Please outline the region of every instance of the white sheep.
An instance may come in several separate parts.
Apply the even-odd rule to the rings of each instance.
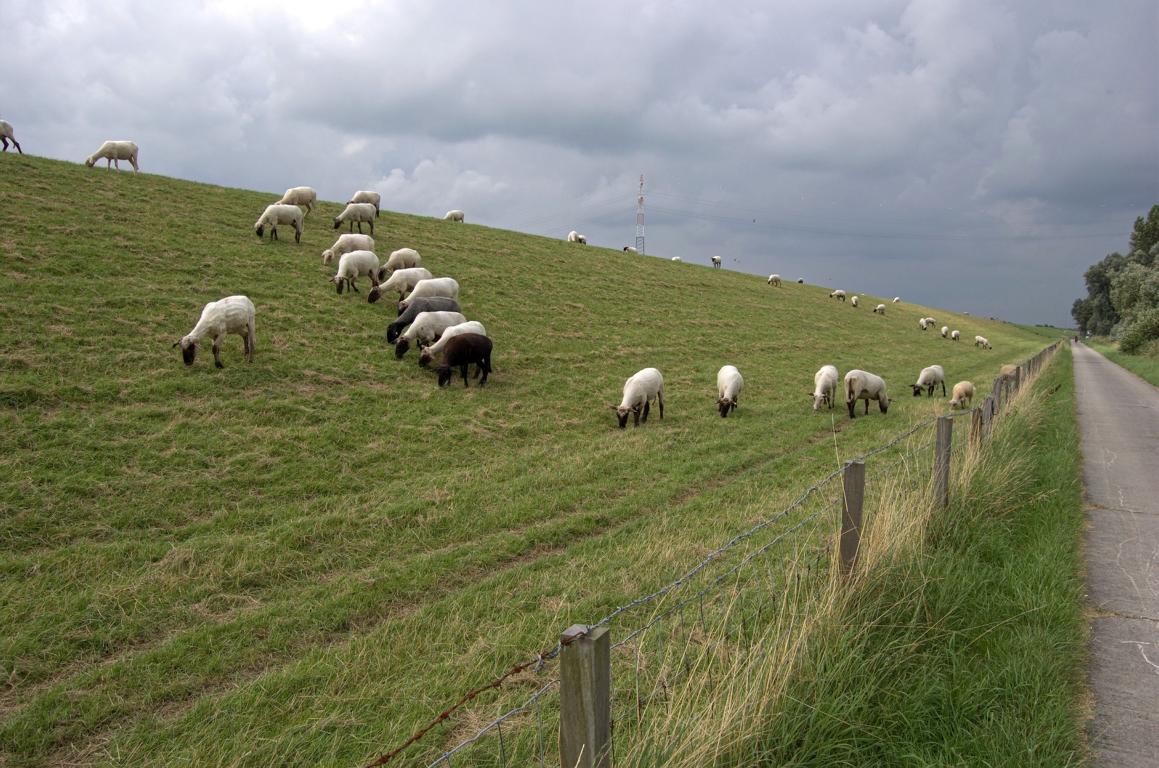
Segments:
[[[926,318],[927,324],[931,327],[936,326],[936,318],[935,318],[931,316]]]
[[[283,204],[294,205],[306,208],[304,216],[308,216],[317,200],[317,196],[315,190],[307,186],[288,188],[282,197],[276,204]]]
[[[776,287],[781,287],[781,277],[778,273],[774,273],[769,275],[767,283]]]
[[[187,335],[173,344],[174,348],[181,346],[184,363],[188,366],[194,363],[198,345],[206,338],[213,338],[212,348],[216,367],[223,368],[220,355],[221,343],[227,334],[236,334],[243,337],[244,353],[246,362],[251,362],[255,345],[255,309],[251,300],[243,295],[234,295],[206,304],[196,325]]]
[[[927,318],[919,318],[919,328],[923,331],[927,330],[928,326],[928,322]]]
[[[335,285],[338,294],[343,294],[344,287],[348,286],[352,291],[358,292],[354,282],[357,278],[365,275],[371,280],[372,288],[378,285],[377,277],[379,266],[379,260],[373,252],[368,250],[355,250],[342,255],[339,261],[337,271],[334,277],[328,280]]]
[[[949,333],[949,326],[942,326],[940,330],[941,335],[943,338],[947,338]]]
[[[624,246],[622,250],[628,253],[638,253],[638,249],[633,246]]]
[[[901,301],[900,297],[895,297],[892,299],[892,303],[901,303]]]
[[[412,324],[401,334],[395,344],[395,357],[401,360],[413,341],[421,344],[429,344],[437,340],[446,329],[466,322],[465,316],[459,312],[449,311],[420,312]]]
[[[828,364],[823,366],[815,373],[814,380],[815,385],[811,397],[813,401],[813,411],[817,411],[827,403],[830,410],[834,407],[839,379],[838,369],[834,365]]]
[[[941,365],[932,365],[922,369],[916,382],[912,385],[914,397],[920,396],[923,390],[927,392],[927,397],[932,397],[937,384],[941,384],[943,397],[946,395],[946,389],[944,381],[944,371]]]
[[[889,402],[885,381],[877,375],[858,369],[848,371],[844,378],[846,402],[850,418],[855,418],[855,402],[860,399],[865,401],[865,414],[868,414],[870,400],[877,400],[882,415],[887,413]]]
[[[434,277],[430,271],[421,267],[396,269],[385,281],[373,287],[368,296],[368,302],[375,303],[385,293],[392,290],[398,291],[400,300],[416,287],[419,282]]]
[[[334,229],[338,229],[343,222],[349,222],[350,231],[353,232],[354,223],[357,223],[360,234],[362,223],[368,223],[370,227],[370,234],[374,235],[374,224],[376,209],[371,203],[349,203],[345,208],[334,220]]]
[[[651,399],[657,399],[661,420],[663,417],[664,408],[663,399],[663,377],[657,368],[644,368],[626,380],[623,389],[623,396],[619,406],[609,404],[609,408],[616,411],[620,429],[625,428],[629,414],[634,416],[634,426],[638,427],[642,420],[646,422],[649,413]]]
[[[447,212],[444,216],[444,220],[449,221],[463,223],[465,222],[465,215],[462,210],[454,209]]]
[[[952,398],[949,403],[951,408],[964,408],[971,404],[975,389],[971,381],[962,381],[954,385],[952,392]]]
[[[737,408],[739,395],[744,386],[743,378],[738,369],[732,365],[725,365],[718,371],[717,378],[718,399],[717,404],[721,417],[726,418],[732,410]]]
[[[841,289],[837,289],[829,294],[829,298],[838,299],[843,302],[846,301],[846,291]]]
[[[138,145],[131,141],[105,141],[97,150],[85,160],[85,165],[90,168],[100,159],[106,159],[108,169],[115,165],[119,171],[119,160],[129,160],[135,172],[139,172],[138,161]]]
[[[671,261],[675,263],[681,263],[682,261],[681,257],[677,256],[671,257]]]
[[[323,264],[329,264],[334,258],[355,250],[374,250],[375,241],[371,236],[357,233],[345,233],[340,235],[333,245],[322,253]]]
[[[567,236],[567,241],[576,243],[585,244],[587,242],[585,237],[574,230],[569,232]]]
[[[710,260],[713,267],[719,269],[722,264],[722,258],[718,255],[710,256]]]
[[[398,309],[400,313],[406,310],[409,301],[418,298],[437,297],[458,298],[460,288],[458,282],[449,277],[421,279],[406,298],[398,303]]]
[[[992,348],[987,338],[976,334],[975,339],[975,346],[979,346],[985,349],[990,349]]]
[[[952,330],[950,336],[953,341],[960,341],[960,331],[955,329],[956,330]]]
[[[299,245],[302,232],[303,218],[303,212],[298,206],[286,204],[270,204],[263,212],[254,225],[254,230],[259,239],[263,237],[265,228],[270,227],[270,240],[277,240],[277,226],[284,224],[292,225],[295,230],[295,240]]]
[[[384,280],[388,272],[392,272],[396,270],[420,267],[422,261],[421,256],[414,248],[402,248],[392,252],[380,270],[379,279]]]
[[[437,341],[430,345],[422,345],[419,361],[420,366],[427,367],[435,357],[441,354],[448,340],[461,333],[475,333],[480,335],[487,336],[486,330],[482,323],[475,321],[467,321],[449,327],[444,330]]]
[[[873,309],[873,313],[884,315],[885,314],[886,306],[885,304],[879,304]]]
[[[859,305],[859,296],[853,295],[850,299],[851,305],[856,309]]]
[[[356,191],[347,204],[356,203],[365,203],[373,205],[375,209],[375,216],[378,217],[380,210],[381,197],[380,193],[373,191]]]
[[[13,126],[8,122],[4,120],[0,120],[0,140],[3,144],[3,151],[8,151],[9,141],[14,145],[20,154],[23,154],[21,146],[14,137]]]

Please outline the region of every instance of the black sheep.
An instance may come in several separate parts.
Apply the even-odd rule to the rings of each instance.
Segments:
[[[431,297],[425,298],[421,297],[413,300],[406,310],[400,313],[397,319],[388,325],[386,335],[388,344],[394,344],[407,326],[411,324],[421,311],[460,311],[460,305],[456,299],[444,297]]]
[[[441,387],[449,384],[452,377],[452,368],[459,367],[465,386],[468,386],[468,366],[473,363],[477,365],[476,375],[483,374],[478,384],[481,386],[485,384],[491,369],[490,359],[493,345],[489,337],[474,333],[466,333],[455,336],[449,340],[444,348],[444,363],[438,370],[438,385]]]

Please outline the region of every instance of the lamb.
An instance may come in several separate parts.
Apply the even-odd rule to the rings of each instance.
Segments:
[[[846,291],[839,289],[835,290],[829,294],[829,298],[833,298],[838,299],[843,302],[846,301]]]
[[[886,306],[885,304],[879,304],[874,308],[873,313],[884,315],[885,314]]]
[[[820,410],[821,406],[827,404],[830,410],[834,407],[839,377],[838,369],[833,365],[829,364],[821,367],[815,374],[814,378],[815,386],[812,395],[814,412]]]
[[[14,145],[20,154],[23,154],[21,146],[14,137],[13,126],[8,122],[4,120],[0,120],[0,141],[3,145],[3,151],[8,151],[9,141]]]
[[[418,282],[407,298],[398,303],[399,312],[405,311],[413,299],[440,296],[457,299],[459,294],[459,284],[452,278],[446,277],[430,278]]]
[[[677,256],[675,256],[671,258],[671,262],[678,263],[682,262],[682,261],[681,257]]]
[[[441,387],[449,384],[452,377],[452,368],[457,367],[461,370],[465,388],[468,385],[467,371],[470,364],[475,363],[477,367],[476,375],[482,374],[479,385],[484,386],[492,369],[490,360],[493,347],[492,340],[488,336],[472,333],[465,333],[453,337],[444,348],[444,363],[438,370],[438,385]]]
[[[307,186],[288,188],[283,196],[276,204],[284,204],[295,205],[306,209],[304,216],[308,216],[312,209],[317,197],[315,190]]]
[[[295,240],[299,245],[302,232],[303,218],[302,210],[297,205],[281,204],[270,204],[264,211],[254,225],[255,234],[261,239],[267,226],[270,228],[270,240],[278,240],[277,226],[281,224],[288,224],[293,226],[295,230]]]
[[[941,383],[943,398],[946,394],[946,390],[944,380],[944,371],[941,365],[932,365],[922,369],[920,373],[917,382],[912,386],[914,397],[920,396],[923,389],[927,391],[927,397],[932,397],[937,384]]]
[[[960,340],[960,331],[955,329],[951,332],[950,336],[952,340],[956,342]]]
[[[375,209],[375,217],[378,217],[380,210],[381,195],[377,192],[371,191],[356,191],[347,204],[356,203],[365,203],[373,205]]]
[[[454,209],[447,212],[444,216],[444,220],[455,222],[464,223],[465,221],[465,215],[463,211]]]
[[[377,257],[372,251],[362,250],[357,250],[341,255],[336,274],[330,281],[335,284],[337,293],[342,295],[344,286],[349,286],[352,291],[358,292],[353,280],[365,274],[371,280],[372,288],[378,284],[377,277],[379,266],[379,261]]]
[[[480,335],[487,336],[486,328],[479,321],[467,321],[449,327],[444,330],[437,341],[430,345],[422,345],[418,363],[422,367],[428,367],[435,356],[440,355],[451,338],[464,333],[475,333]]]
[[[586,244],[587,242],[585,237],[574,230],[569,232],[567,239],[568,242],[573,242],[582,244]]]
[[[721,268],[722,262],[722,257],[715,255],[710,257],[711,264],[715,270]]]
[[[638,249],[633,246],[624,246],[622,250],[628,253],[638,253]]]
[[[376,303],[383,293],[393,290],[398,291],[400,300],[416,287],[419,282],[434,277],[430,271],[421,267],[401,269],[396,269],[385,282],[375,285],[368,295],[368,303]],[[382,270],[378,270],[378,274],[382,275]]]
[[[973,384],[968,381],[962,381],[954,385],[952,392],[952,398],[949,403],[951,408],[964,408],[971,404],[975,389]]]
[[[737,408],[739,395],[743,388],[743,378],[737,368],[732,365],[725,365],[718,371],[717,378],[718,397],[717,404],[722,418],[726,418],[732,410]]]
[[[411,324],[421,312],[450,311],[459,312],[461,308],[457,300],[445,297],[429,297],[413,299],[405,311],[399,314],[396,320],[388,325],[386,333],[386,339],[389,344],[394,344],[404,329]]]
[[[243,337],[244,353],[246,362],[251,362],[255,345],[255,309],[251,300],[243,295],[234,295],[206,304],[196,325],[187,335],[173,344],[173,348],[181,346],[184,365],[191,366],[195,359],[199,343],[208,337],[214,338],[212,347],[216,368],[223,368],[220,355],[221,343],[227,334],[237,334]]]
[[[991,349],[990,343],[987,338],[979,335],[975,335],[975,346],[979,346],[985,349]]]
[[[421,266],[421,256],[415,249],[409,248],[402,248],[392,252],[385,263],[380,270],[379,279],[384,280],[389,272],[406,268],[416,268]]]
[[[323,264],[329,264],[334,258],[355,250],[366,250],[373,251],[375,243],[373,238],[368,235],[353,233],[347,233],[340,235],[333,245],[322,253]]]
[[[853,295],[850,300],[852,307],[857,308],[859,305],[859,298],[857,295]]]
[[[459,312],[449,311],[420,312],[411,324],[395,343],[395,355],[397,359],[401,359],[410,347],[412,341],[416,341],[421,344],[429,344],[437,340],[447,328],[466,322],[466,317]]]
[[[944,338],[948,338],[949,330],[948,326],[942,326],[940,330],[941,336]]]
[[[634,426],[638,427],[641,421],[646,422],[649,413],[651,399],[657,399],[661,420],[663,417],[663,379],[660,371],[655,368],[645,368],[630,377],[624,384],[622,401],[619,406],[609,404],[609,408],[617,412],[619,428],[624,429],[629,415],[634,415]]]
[[[85,165],[90,168],[100,159],[106,159],[107,169],[115,165],[119,171],[119,160],[129,160],[135,172],[139,172],[138,161],[138,145],[131,141],[105,141],[97,150],[85,160]]]
[[[768,278],[768,284],[777,287],[781,287],[781,276],[776,273],[772,273]]]
[[[851,419],[855,418],[855,404],[858,399],[865,400],[865,414],[868,414],[870,400],[877,400],[882,415],[888,412],[889,401],[884,380],[879,376],[857,369],[847,372],[844,378],[844,382],[847,408]]]
[[[370,203],[349,203],[341,213],[334,220],[334,229],[338,229],[343,222],[349,222],[349,231],[353,233],[354,223],[358,224],[359,233],[363,232],[361,228],[362,223],[368,223],[370,227],[370,234],[374,235],[374,222],[377,209]]]

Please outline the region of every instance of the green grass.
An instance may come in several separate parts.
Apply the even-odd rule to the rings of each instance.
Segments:
[[[1138,354],[1128,354],[1119,350],[1116,343],[1108,339],[1102,337],[1089,340],[1086,343],[1112,361],[1124,368],[1134,373],[1153,385],[1159,387],[1159,342],[1152,342],[1148,345]]]
[[[586,622],[674,577],[713,547],[786,503],[803,485],[835,466],[833,426],[841,455],[854,455],[946,406],[944,400],[913,399],[905,386],[925,364],[942,363],[951,381],[989,382],[1002,363],[1021,361],[1045,345],[1041,333],[910,304],[891,305],[885,318],[843,305],[826,299],[827,288],[789,284],[776,290],[757,277],[492,229],[382,212],[377,251],[416,246],[431,271],[459,279],[466,316],[483,321],[496,343],[489,386],[440,390],[411,356],[398,363],[383,342],[390,307],[335,293],[319,255],[336,237],[328,222],[341,205],[322,202],[308,218],[302,244],[259,242],[251,224],[273,195],[6,154],[0,157],[0,290],[0,627],[0,762],[8,765],[355,764],[387,749],[464,691],[551,642],[570,623]],[[258,307],[255,363],[243,363],[240,338],[227,340],[220,372],[205,353],[188,369],[170,345],[192,328],[204,303],[234,293],[247,293]],[[839,410],[815,416],[807,404],[814,369],[828,362],[880,372],[897,400],[888,413],[848,422]],[[618,400],[623,380],[645,365],[661,368],[666,380],[666,418],[621,433],[605,404]],[[736,416],[721,421],[714,407],[715,371],[725,362],[739,365],[747,383]],[[994,344],[992,353],[916,330],[926,314]],[[445,728],[429,740],[435,750],[455,735]]]

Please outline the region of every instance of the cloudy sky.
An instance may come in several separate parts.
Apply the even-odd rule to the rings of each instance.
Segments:
[[[594,244],[617,247],[634,242],[637,179],[647,176],[647,252],[702,262],[719,253],[729,268],[888,296],[1020,321],[1066,324],[1086,266],[1113,250],[1124,250],[1132,222],[1159,199],[1159,5],[1153,0],[818,0],[814,2],[521,2],[323,2],[304,0],[195,2],[0,0],[0,116],[12,122],[26,153],[79,161],[110,137],[136,139],[145,171],[278,193],[289,185],[310,184],[326,199],[344,200],[356,189],[377,188],[389,209],[430,215],[462,207],[471,222],[559,237],[576,228]]]

